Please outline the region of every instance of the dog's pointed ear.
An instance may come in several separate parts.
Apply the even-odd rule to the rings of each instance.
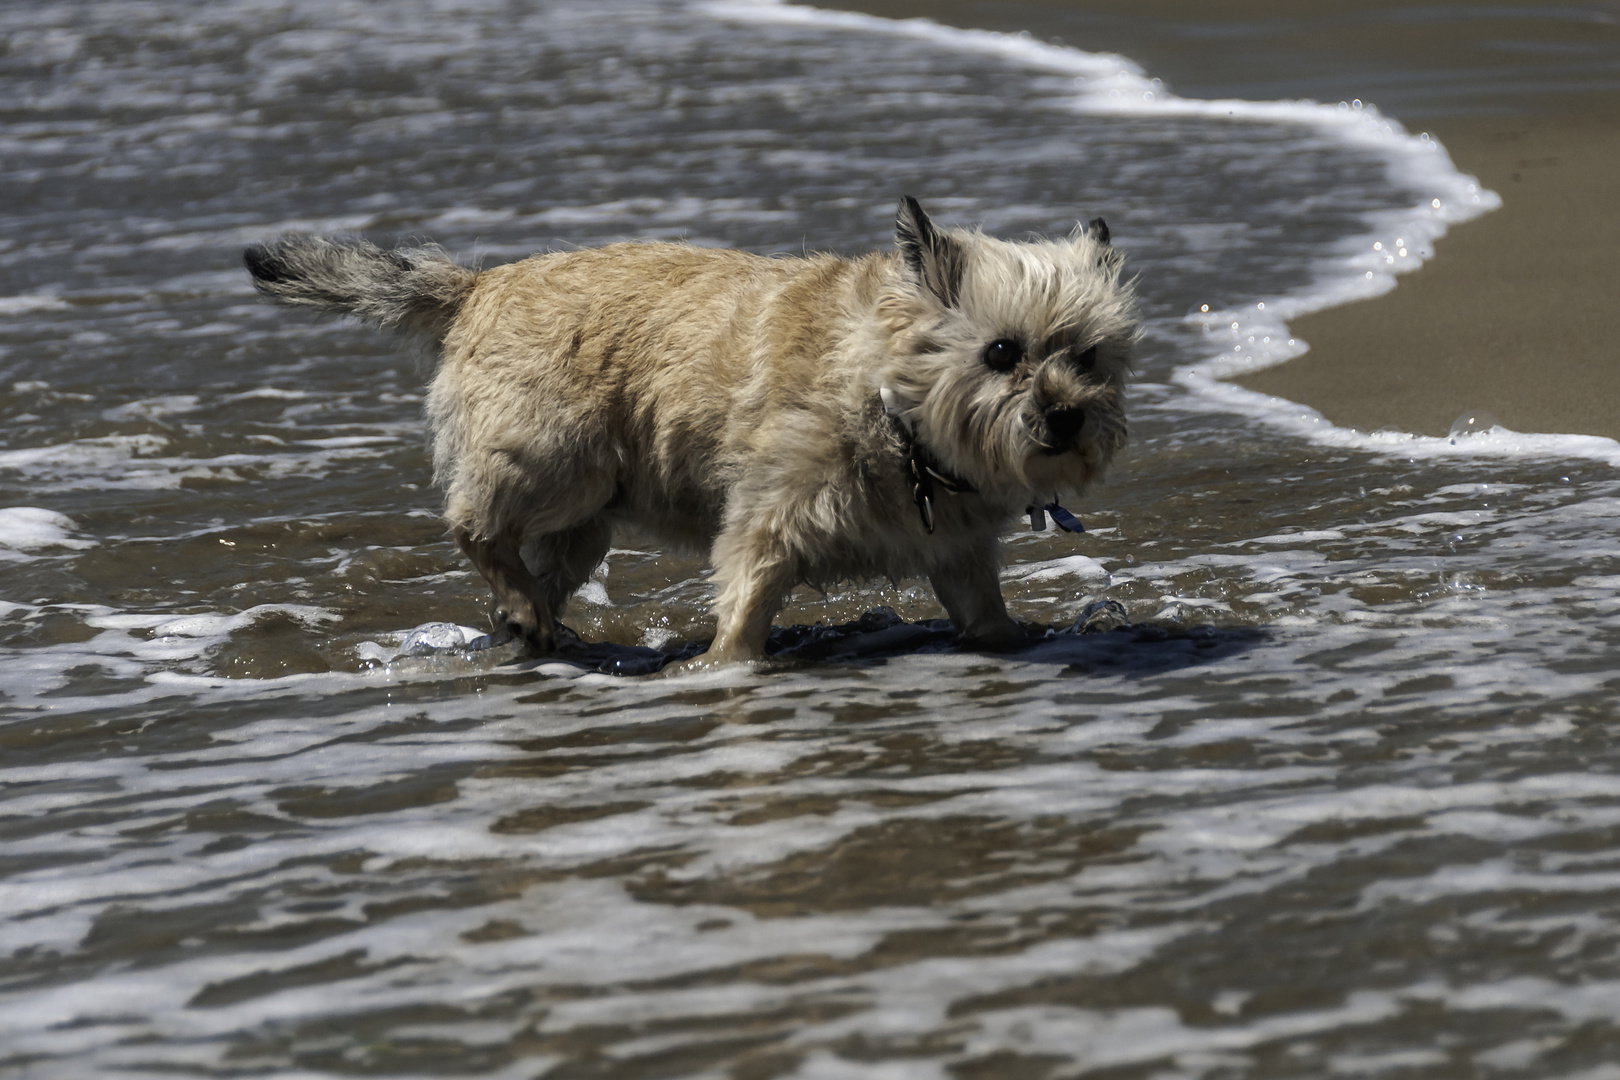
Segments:
[[[961,245],[950,237],[936,229],[915,198],[907,195],[900,200],[896,220],[896,242],[907,269],[914,281],[930,292],[946,307],[955,307],[959,296],[963,272],[963,253]]]
[[[1083,227],[1077,226],[1074,237],[1088,237],[1103,248],[1097,259],[1097,265],[1117,271],[1123,265],[1124,255],[1111,246],[1111,233],[1104,219],[1099,216],[1086,223]]]

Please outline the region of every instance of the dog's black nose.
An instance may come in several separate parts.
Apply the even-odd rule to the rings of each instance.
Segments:
[[[1044,412],[1043,418],[1053,443],[1058,446],[1065,447],[1074,441],[1082,429],[1085,419],[1085,411],[1081,406],[1068,405],[1050,408]]]

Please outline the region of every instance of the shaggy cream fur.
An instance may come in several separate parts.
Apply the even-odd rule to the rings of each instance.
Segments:
[[[703,663],[761,657],[772,618],[795,583],[925,575],[965,641],[980,647],[1010,648],[1025,636],[1005,610],[998,585],[999,535],[1026,506],[1087,489],[1126,440],[1125,383],[1140,324],[1132,291],[1100,220],[1057,241],[1010,242],[963,230],[941,231],[909,197],[898,211],[896,253],[778,259],[671,243],[634,243],[548,254],[475,273],[426,248],[386,252],[361,240],[291,235],[247,251],[246,260],[260,290],[282,302],[352,313],[435,340],[441,355],[428,398],[437,482],[446,490],[446,518],[458,542],[492,587],[495,630],[517,635],[536,656],[552,652],[566,601],[604,557],[616,527],[637,525],[669,544],[708,552],[715,569],[717,635]],[[931,533],[913,505],[915,448],[966,491],[935,499]]]

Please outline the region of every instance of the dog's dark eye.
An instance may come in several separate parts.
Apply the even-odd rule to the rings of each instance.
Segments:
[[[1075,359],[1076,364],[1082,371],[1089,372],[1095,368],[1097,360],[1097,346],[1093,345],[1077,355]]]
[[[1022,347],[1017,341],[1010,339],[998,339],[985,346],[983,354],[983,362],[995,371],[1007,371],[1014,367],[1023,359],[1024,351]]]

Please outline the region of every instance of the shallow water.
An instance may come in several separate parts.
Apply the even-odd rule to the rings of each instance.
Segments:
[[[1210,383],[1209,373],[1288,355],[1284,314],[1388,284],[1371,244],[1412,237],[1411,262],[1482,193],[1378,118],[1177,104],[1119,62],[1022,42],[751,8],[657,4],[329,4],[217,1],[8,8],[0,77],[0,689],[0,1071],[20,1075],[449,1075],[530,1077],[1620,1076],[1620,774],[1612,731],[1620,645],[1620,448],[1600,440],[1362,436]],[[938,217],[1006,234],[1060,230],[1100,212],[1131,259],[1149,315],[1128,460],[1082,507],[1086,535],[1010,535],[1005,590],[1017,616],[1062,631],[1099,599],[1122,604],[1131,625],[1052,637],[1014,657],[956,652],[926,589],[909,583],[795,595],[770,665],[697,678],[624,678],[492,652],[400,655],[413,626],[481,623],[484,593],[437,523],[420,418],[423,366],[368,330],[258,304],[237,262],[242,244],[294,227],[432,239],[485,263],[626,236],[673,236],[764,251],[863,250],[886,243],[897,194],[916,193]],[[569,620],[625,669],[707,637],[703,568],[623,539]]]

